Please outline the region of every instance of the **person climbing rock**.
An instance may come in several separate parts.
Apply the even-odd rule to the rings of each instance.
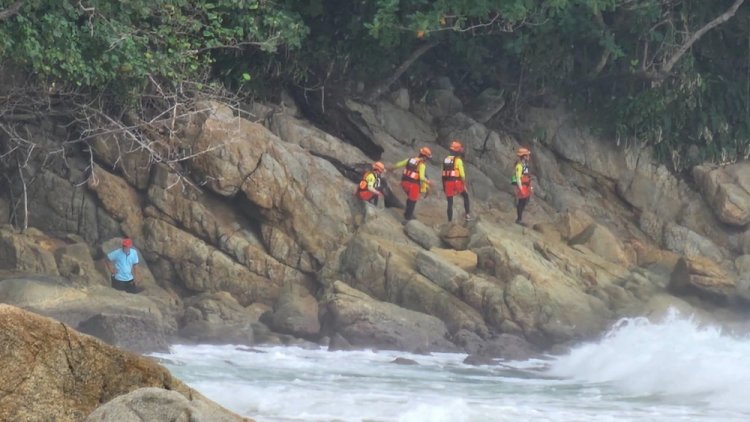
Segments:
[[[379,199],[383,194],[382,182],[381,178],[386,169],[382,162],[375,162],[372,166],[371,170],[366,171],[363,175],[357,189],[356,194],[361,200],[369,202],[376,206],[378,205]]]
[[[529,149],[522,147],[516,151],[518,159],[515,165],[514,173],[511,182],[515,186],[516,200],[516,204],[517,218],[515,222],[516,224],[523,225],[523,213],[525,208],[529,201],[533,189],[531,185],[531,177],[530,177],[528,164],[531,153]]]
[[[468,194],[465,184],[466,178],[463,164],[464,146],[457,140],[453,140],[448,149],[453,153],[447,156],[443,161],[442,178],[443,187],[447,200],[447,213],[448,221],[451,222],[453,218],[453,198],[457,195],[461,195],[463,199],[463,203],[465,211],[465,220],[470,221],[473,219],[470,214],[470,203]]]
[[[132,247],[132,240],[125,237],[122,241],[122,247],[109,252],[105,264],[111,276],[111,287],[123,291],[135,294],[141,291],[138,286],[138,269],[139,259],[137,250]]]
[[[430,147],[422,147],[419,151],[419,156],[404,160],[394,165],[393,169],[404,167],[402,178],[401,185],[407,196],[406,207],[404,215],[405,219],[410,220],[414,219],[414,213],[416,204],[419,199],[421,194],[427,195],[429,186],[431,183],[426,177],[425,173],[426,169],[426,161],[432,157],[432,153]]]

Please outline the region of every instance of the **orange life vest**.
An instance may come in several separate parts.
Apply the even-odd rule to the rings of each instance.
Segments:
[[[456,167],[456,156],[449,156],[444,159],[443,164],[442,179],[445,183],[445,181],[454,181],[460,179],[460,174]]]
[[[424,162],[420,157],[416,157],[408,160],[403,172],[402,177],[402,181],[406,181],[418,183],[420,182],[419,171],[419,165]]]

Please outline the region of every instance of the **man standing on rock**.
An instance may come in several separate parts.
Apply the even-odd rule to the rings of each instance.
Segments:
[[[515,165],[514,174],[511,181],[515,188],[517,202],[516,206],[517,214],[516,224],[523,225],[523,212],[528,202],[532,192],[531,181],[528,164],[531,153],[529,149],[522,147],[517,150],[518,160]]]
[[[407,202],[404,217],[407,220],[415,219],[414,214],[416,203],[419,199],[421,194],[427,195],[428,189],[431,182],[427,179],[425,174],[426,166],[425,162],[433,156],[430,147],[422,147],[419,151],[419,156],[407,159],[395,164],[393,169],[404,167],[401,184],[404,191],[407,195]]]
[[[442,179],[443,186],[447,201],[447,213],[448,221],[451,222],[453,217],[453,197],[458,194],[462,195],[465,212],[465,221],[471,221],[469,197],[465,185],[465,172],[463,164],[463,160],[464,146],[457,140],[453,140],[450,145],[449,149],[453,154],[446,157],[443,162]]]
[[[132,240],[125,237],[122,241],[122,248],[114,250],[108,253],[105,263],[111,275],[111,287],[123,291],[130,293],[140,293],[137,285],[138,275],[137,266],[139,263],[138,251],[132,247]]]

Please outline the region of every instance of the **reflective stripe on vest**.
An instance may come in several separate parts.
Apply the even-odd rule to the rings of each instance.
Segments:
[[[460,174],[455,165],[456,157],[454,156],[449,156],[445,158],[443,163],[442,180],[445,181],[454,181],[460,179]]]
[[[419,158],[412,158],[409,159],[405,168],[402,175],[402,181],[409,181],[418,183],[420,181],[419,172],[419,166],[423,161]]]

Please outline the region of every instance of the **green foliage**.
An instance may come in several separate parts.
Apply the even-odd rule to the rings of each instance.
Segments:
[[[186,80],[202,80],[218,57],[227,51],[252,48],[273,54],[280,45],[299,46],[307,33],[298,15],[290,10],[268,6],[262,0],[125,0],[121,1],[93,0],[82,2],[63,0],[27,0],[18,14],[0,25],[0,37],[3,41],[0,53],[3,60],[25,67],[40,80],[97,92],[110,92],[122,95],[132,93],[137,96],[150,77],[160,84],[176,85]]]
[[[18,14],[0,22],[0,60],[20,66],[44,83],[115,98],[119,101],[134,101],[152,84],[175,87],[185,81],[216,83],[261,94],[280,83],[314,90],[330,84],[348,85],[351,80],[375,86],[422,46],[439,44],[410,66],[403,80],[423,88],[434,75],[448,75],[464,94],[472,95],[487,87],[503,88],[519,107],[552,96],[562,97],[577,107],[587,107],[611,132],[613,139],[651,145],[677,169],[704,158],[731,160],[749,155],[750,127],[750,5],[743,5],[733,18],[705,33],[667,73],[663,67],[692,33],[728,9],[734,0],[366,0],[26,0]],[[10,6],[12,0],[0,0],[0,9]]]

